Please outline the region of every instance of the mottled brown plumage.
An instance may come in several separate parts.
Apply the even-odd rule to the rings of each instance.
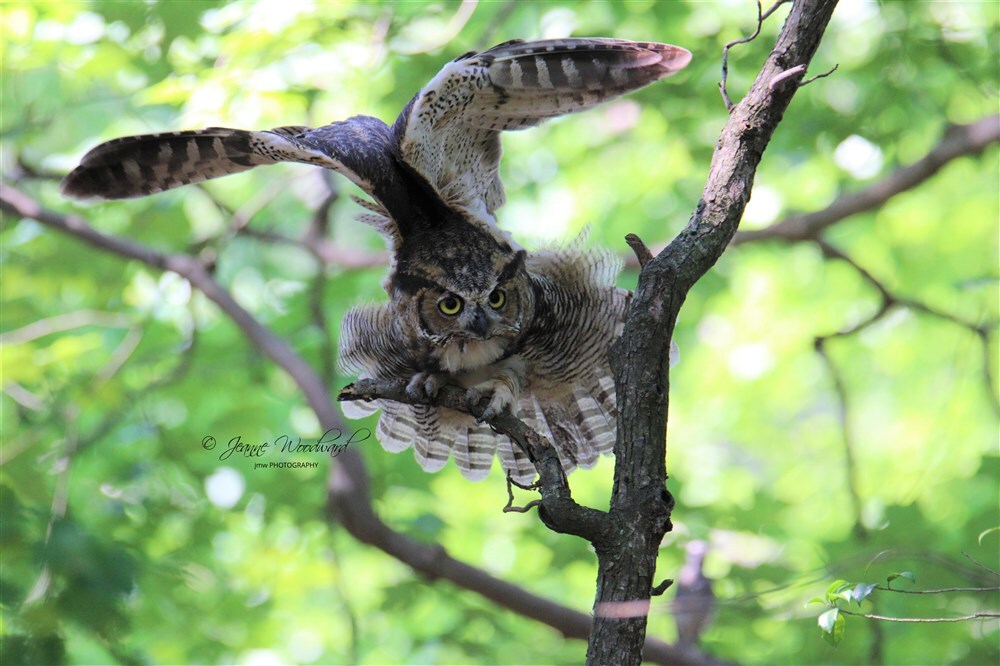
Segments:
[[[345,319],[340,340],[343,367],[364,377],[407,380],[411,396],[431,396],[445,382],[467,387],[470,399],[490,397],[487,416],[509,408],[554,442],[566,470],[590,465],[613,444],[616,406],[605,353],[624,319],[629,293],[613,286],[620,265],[606,253],[584,250],[579,243],[563,249],[527,253],[497,227],[494,213],[505,199],[498,173],[501,131],[528,128],[548,118],[583,110],[658,80],[688,65],[691,53],[672,45],[609,39],[562,39],[531,42],[510,41],[480,53],[468,53],[447,64],[406,106],[392,126],[363,115],[315,129],[295,126],[257,132],[220,128],[121,138],[95,147],[62,182],[66,197],[115,199],[142,196],[276,162],[302,162],[332,169],[348,177],[374,199],[361,219],[383,233],[393,257],[386,286],[389,303],[353,309]],[[514,479],[529,482],[534,471],[520,450],[468,416],[444,409],[379,401],[371,405],[344,403],[347,416],[363,416],[382,409],[377,434],[385,449],[398,452],[412,446],[419,464],[429,472],[441,468],[451,455],[464,475],[475,480],[488,474],[495,452]]]

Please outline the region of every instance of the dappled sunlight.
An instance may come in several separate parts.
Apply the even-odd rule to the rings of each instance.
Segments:
[[[5,663],[433,664],[583,663],[586,644],[532,618],[505,596],[511,589],[557,603],[561,613],[592,614],[597,558],[589,541],[545,528],[538,509],[506,513],[507,481],[499,461],[475,484],[463,477],[452,456],[438,473],[424,473],[411,452],[387,453],[374,436],[377,414],[325,432],[323,412],[353,378],[339,373],[336,349],[347,309],[387,300],[382,285],[390,258],[378,233],[352,218],[370,212],[350,199],[364,190],[338,174],[302,164],[268,166],[149,197],[101,203],[75,203],[60,195],[59,180],[99,143],[121,136],[217,126],[249,129],[324,125],[363,113],[389,123],[445,62],[503,41],[590,35],[677,43],[692,51],[692,63],[672,79],[583,112],[503,135],[501,228],[529,250],[565,245],[589,228],[586,246],[608,248],[628,265],[617,286],[635,289],[640,266],[623,238],[636,233],[655,254],[684,229],[700,201],[720,132],[730,115],[718,91],[722,45],[753,32],[754,2],[378,2],[313,0],[106,2],[2,2],[0,310],[0,493],[4,596],[0,658]],[[995,586],[996,557],[1000,508],[996,325],[1000,315],[997,138],[971,145],[997,107],[997,10],[991,2],[884,3],[842,0],[804,79],[839,69],[798,89],[763,157],[740,228],[744,232],[687,295],[674,332],[682,362],[669,370],[668,441],[640,441],[636,447],[666,447],[667,487],[676,502],[652,583],[679,576],[689,542],[703,540],[717,607],[694,656],[754,664],[883,662],[904,665],[996,663],[996,619],[887,626],[855,616],[835,652],[816,626],[831,582],[892,582],[909,590]],[[862,601],[841,598],[842,609],[905,618],[947,618],[997,610],[996,591],[914,595],[876,591]],[[730,49],[727,89],[735,104],[744,99],[793,5],[787,3],[763,24],[759,39]],[[607,512],[616,480],[613,455],[567,476],[574,501]],[[654,641],[675,641],[674,588],[652,600],[648,634]],[[306,397],[295,362],[315,373],[320,390]],[[527,507],[540,493],[514,487],[512,506]],[[781,95],[796,81],[784,78],[767,95]],[[664,325],[659,302],[644,314]]]

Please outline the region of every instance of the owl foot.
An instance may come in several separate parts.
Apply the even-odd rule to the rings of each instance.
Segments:
[[[447,375],[424,372],[420,372],[413,375],[405,389],[406,393],[412,400],[420,402],[426,402],[435,398],[441,387],[447,383]]]
[[[508,384],[499,378],[481,383],[467,390],[466,395],[466,403],[472,411],[485,397],[490,396],[489,402],[486,408],[476,419],[477,423],[482,423],[490,420],[506,410],[510,410],[516,402],[516,397]]]

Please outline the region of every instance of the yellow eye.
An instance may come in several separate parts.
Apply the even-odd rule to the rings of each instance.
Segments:
[[[444,314],[448,316],[455,316],[462,310],[463,304],[462,300],[456,296],[447,296],[438,301],[438,309]]]
[[[504,306],[505,302],[505,292],[501,289],[496,289],[489,296],[488,302],[491,307],[498,310]]]

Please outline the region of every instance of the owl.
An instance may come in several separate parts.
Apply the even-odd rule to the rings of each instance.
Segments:
[[[317,128],[290,126],[261,131],[212,128],[120,138],[94,147],[62,182],[62,193],[73,198],[131,198],[283,161],[313,164],[339,172],[361,187],[374,201],[357,199],[368,211],[359,218],[383,234],[392,257],[384,285],[389,302],[351,309],[342,325],[340,351],[342,368],[363,378],[403,380],[412,399],[427,403],[444,384],[465,388],[470,403],[489,399],[481,419],[440,407],[380,400],[369,403],[343,403],[345,416],[364,417],[382,410],[375,434],[385,449],[396,453],[412,447],[422,469],[436,472],[452,457],[463,476],[474,480],[486,477],[496,455],[511,479],[526,483],[535,476],[531,462],[507,437],[494,433],[486,421],[507,408],[554,444],[565,470],[590,466],[615,443],[615,391],[606,355],[625,318],[631,293],[614,286],[620,263],[608,252],[584,249],[582,239],[565,247],[528,252],[498,227],[495,212],[506,200],[498,169],[501,152],[500,131],[530,128],[548,118],[581,111],[664,78],[688,65],[691,55],[686,49],[666,44],[598,38],[514,41],[453,59],[411,99],[391,126],[371,116],[357,116]]]

